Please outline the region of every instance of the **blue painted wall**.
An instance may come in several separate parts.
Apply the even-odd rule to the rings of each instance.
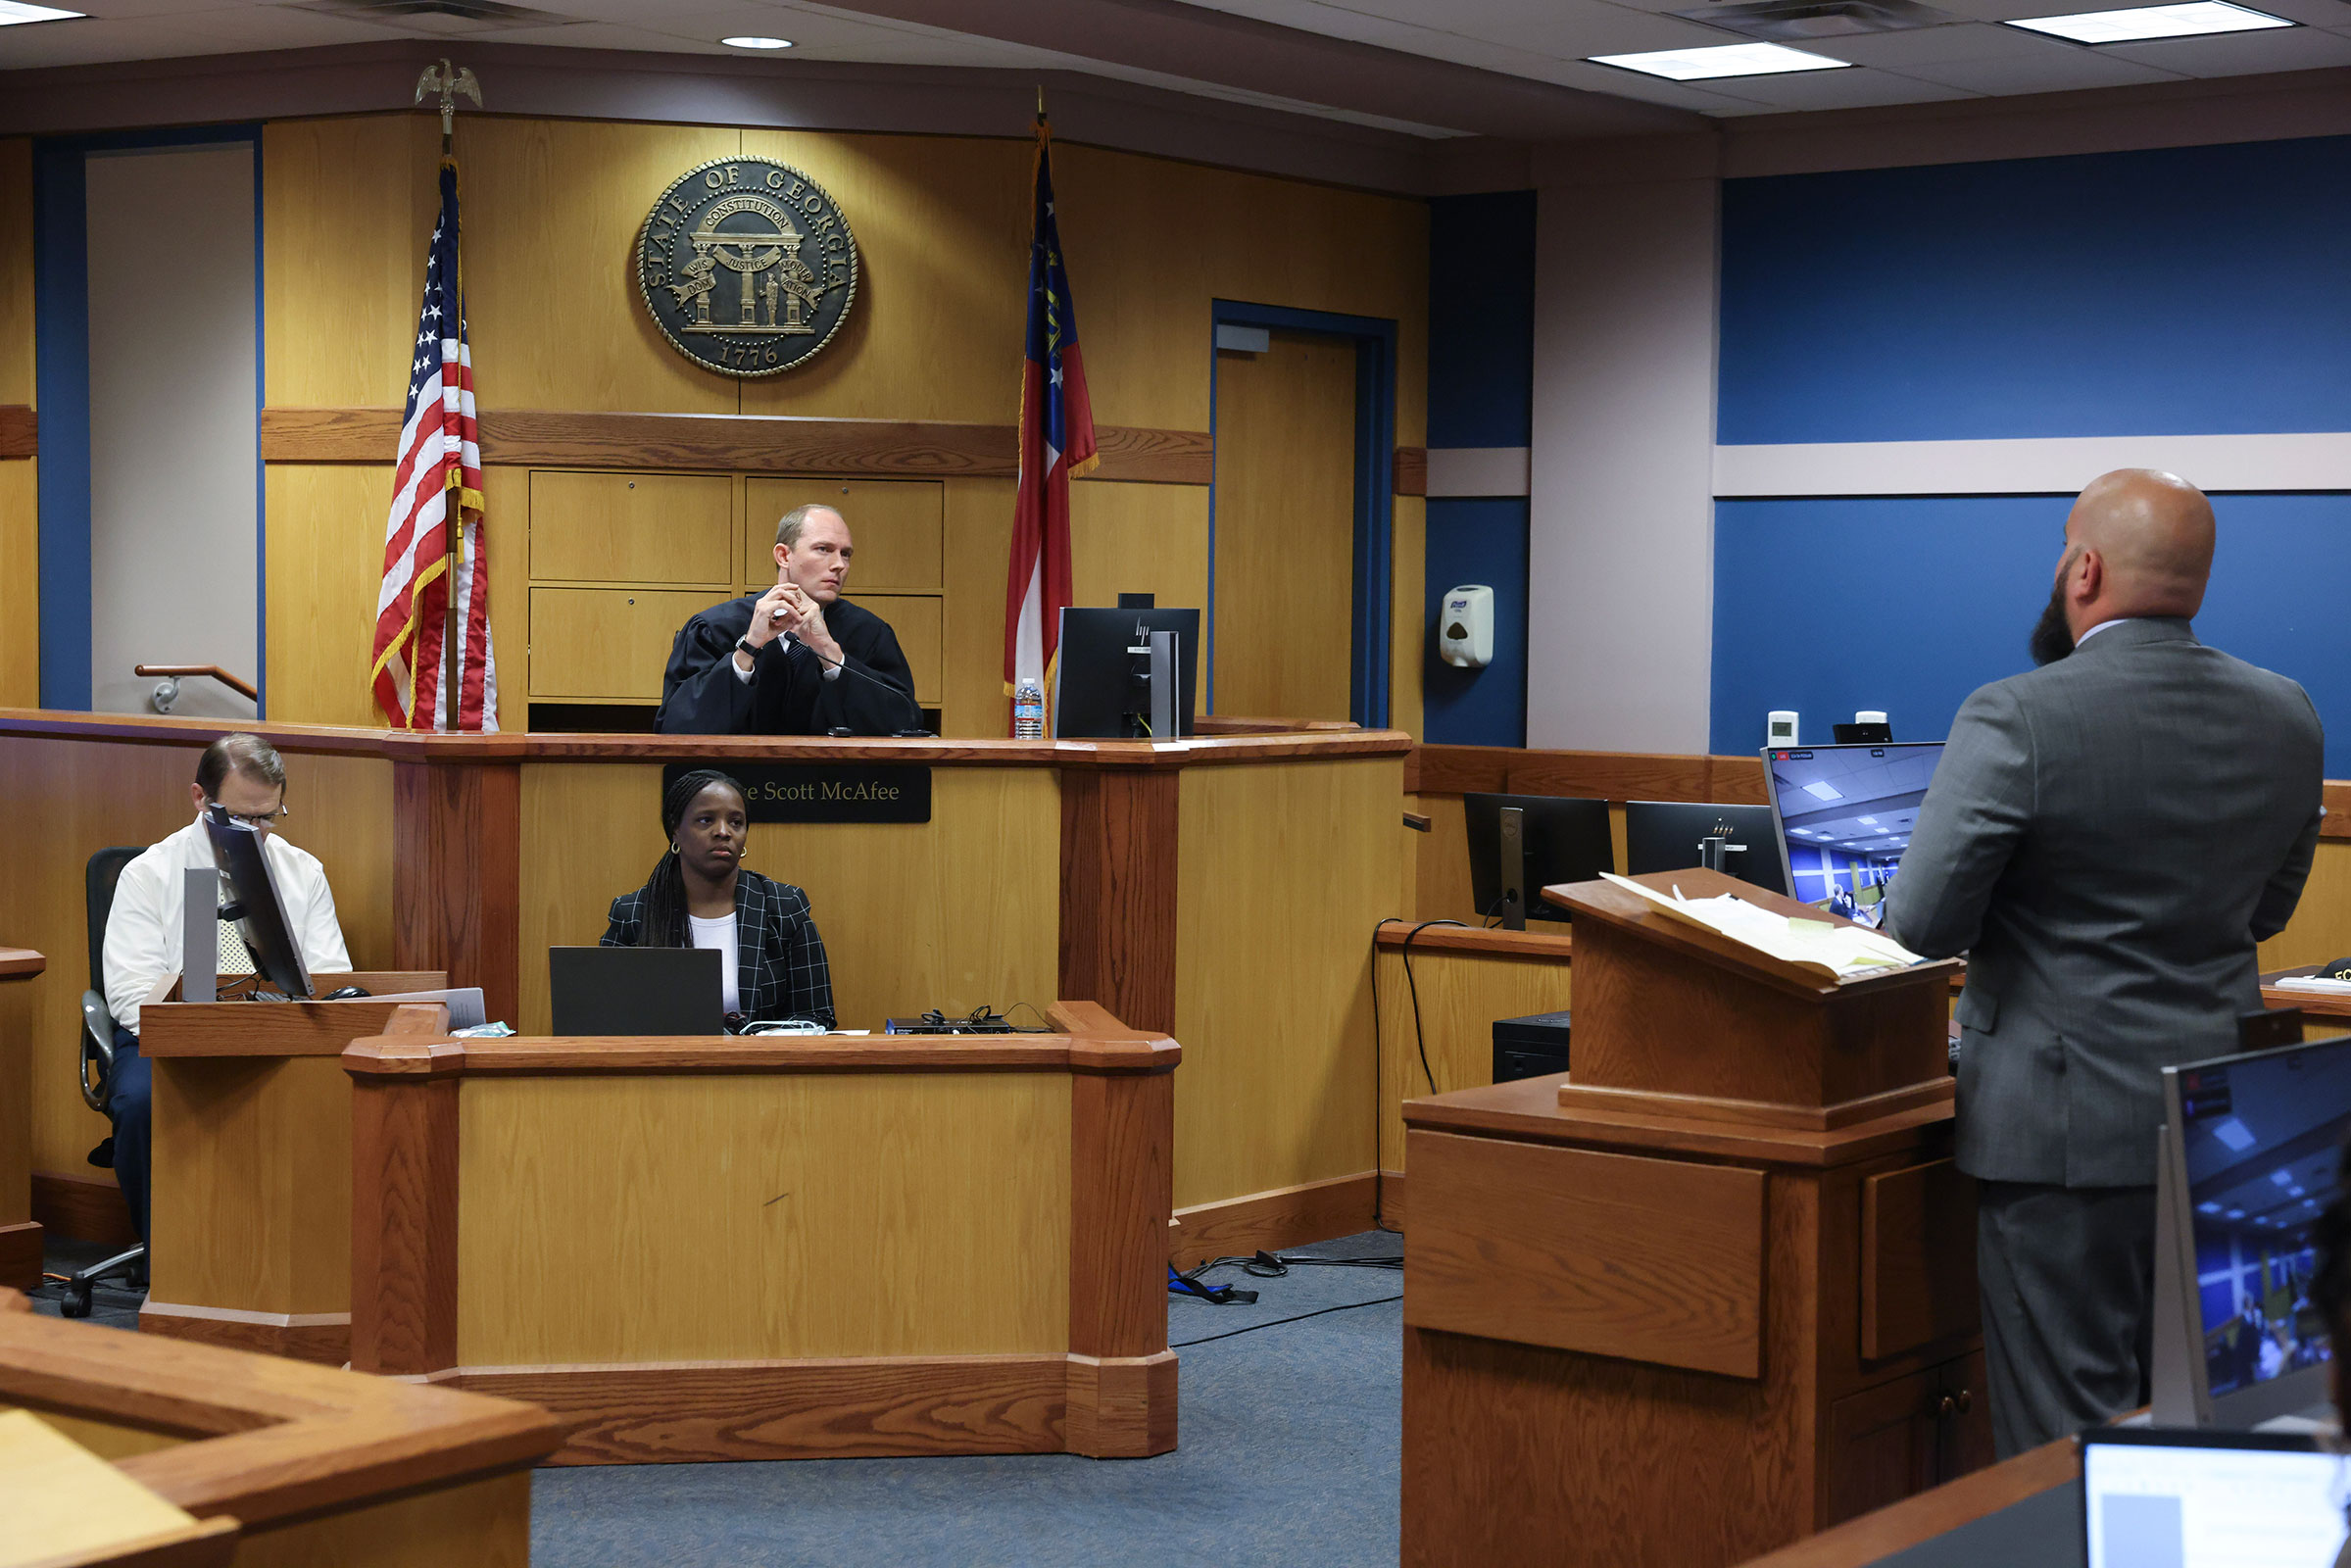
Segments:
[[[1532,341],[1535,276],[1535,192],[1523,191],[1432,200],[1428,446],[1433,447],[1520,447],[1531,443]],[[1528,506],[1525,498],[1432,499],[1427,503],[1426,596],[1423,631],[1424,736],[1433,743],[1522,746],[1525,738]],[[1435,629],[1440,598],[1452,586],[1481,582],[1496,590],[1494,662],[1482,671],[1456,669],[1437,658]]]
[[[2351,430],[2351,206],[2329,195],[2351,187],[2351,137],[1725,182],[1718,438],[1723,444]],[[1711,744],[1718,754],[1755,751],[1769,709],[1798,709],[1807,740],[1863,708],[1886,709],[1898,739],[1939,739],[1973,688],[2029,667],[2025,640],[2047,596],[2070,496],[1734,501],[1717,503]],[[2328,775],[2351,772],[2351,495],[2216,495],[2221,544],[2199,636],[2302,682],[2329,729]]]

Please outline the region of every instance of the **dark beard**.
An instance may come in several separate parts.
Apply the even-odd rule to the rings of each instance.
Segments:
[[[2066,658],[2075,651],[2076,644],[2065,615],[2063,579],[2052,588],[2050,598],[2033,628],[2029,641],[2029,652],[2036,666],[2044,666]]]

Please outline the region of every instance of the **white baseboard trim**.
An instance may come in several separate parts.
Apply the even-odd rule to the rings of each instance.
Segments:
[[[2100,474],[2119,467],[2157,467],[2178,473],[2208,492],[2292,492],[2351,490],[2351,431],[2246,435],[2192,435],[1717,446],[1714,458],[1714,495],[1719,499],[1788,497],[2072,494]],[[1432,495],[1438,454],[1431,452]]]

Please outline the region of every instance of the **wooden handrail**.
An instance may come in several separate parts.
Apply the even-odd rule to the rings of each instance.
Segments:
[[[250,701],[259,702],[259,693],[254,685],[215,664],[200,665],[188,664],[142,664],[134,665],[134,675],[171,678],[205,676],[215,678]]]

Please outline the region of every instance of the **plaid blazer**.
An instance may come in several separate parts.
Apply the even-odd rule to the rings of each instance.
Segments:
[[[745,1020],[775,1021],[791,1018],[814,1019],[830,1031],[836,1024],[826,955],[806,892],[745,868],[738,870],[735,901],[738,952],[738,992]],[[601,946],[645,946],[643,914],[645,888],[615,898]]]

